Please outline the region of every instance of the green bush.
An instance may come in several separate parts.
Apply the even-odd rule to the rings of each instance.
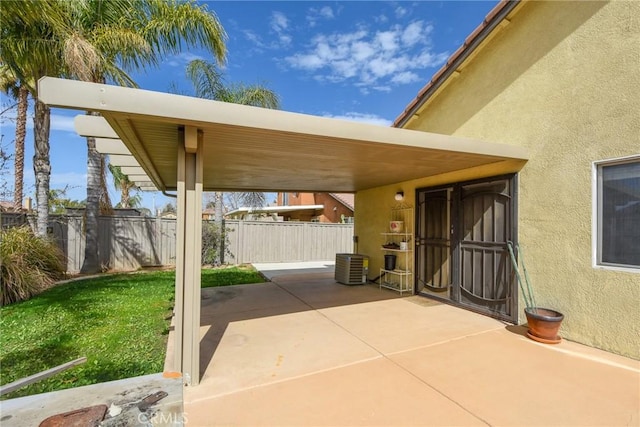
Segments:
[[[208,265],[219,266],[224,258],[225,257],[233,257],[233,255],[229,249],[229,243],[227,229],[221,234],[220,227],[215,223],[209,221],[203,224],[202,233],[202,247],[201,252],[202,258],[201,265]],[[224,250],[224,256],[221,260],[221,249]]]
[[[48,288],[58,280],[64,278],[66,267],[64,256],[60,250],[54,243],[47,239],[36,237],[28,226],[19,227],[0,230],[0,306],[28,299],[32,296]]]

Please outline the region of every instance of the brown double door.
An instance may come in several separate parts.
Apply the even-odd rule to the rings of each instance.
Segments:
[[[461,183],[445,187],[417,189],[416,242],[416,290],[421,294],[449,300],[455,304],[508,321],[517,321],[517,284],[513,276],[506,242],[516,240],[516,208],[515,175]]]

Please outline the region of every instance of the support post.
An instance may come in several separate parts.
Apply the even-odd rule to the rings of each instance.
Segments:
[[[182,133],[182,142],[178,148],[177,185],[177,225],[176,258],[175,333],[174,361],[176,370],[182,372],[185,384],[193,386],[199,384],[200,316],[201,275],[202,195],[203,162],[202,147],[202,133],[188,126]],[[195,151],[190,153],[188,147],[196,147]]]

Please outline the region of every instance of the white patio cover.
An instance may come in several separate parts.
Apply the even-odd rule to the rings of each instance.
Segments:
[[[436,134],[345,121],[116,86],[45,77],[38,82],[39,99],[50,106],[99,112],[104,119],[91,117],[77,118],[76,124],[79,134],[114,140],[97,143],[102,152],[112,154],[111,159],[145,188],[177,192],[178,225],[176,254],[175,370],[182,372],[186,384],[195,385],[199,382],[200,263],[202,191],[354,192],[375,187],[491,164],[500,173],[517,172],[526,163],[527,154],[524,148]]]

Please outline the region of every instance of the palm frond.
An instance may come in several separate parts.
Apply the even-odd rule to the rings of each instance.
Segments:
[[[188,65],[186,71],[187,76],[193,85],[196,97],[199,97],[209,99],[220,100],[225,90],[225,88],[221,73],[218,69],[216,65],[210,62],[202,60],[192,60]]]
[[[279,96],[273,91],[264,86],[256,84],[251,85],[237,84],[230,88],[230,93],[233,94],[234,100],[232,102],[245,105],[257,106],[263,108],[276,109],[280,109],[280,103]]]
[[[79,34],[74,32],[64,42],[64,46],[63,55],[66,66],[72,75],[83,81],[92,81],[104,60],[96,47]]]
[[[92,44],[108,58],[112,62],[116,62],[125,69],[142,69],[149,65],[159,65],[159,58],[154,53],[151,46],[143,36],[135,28],[117,27],[105,25],[101,25],[93,29],[92,36]]]
[[[240,196],[243,205],[249,207],[262,207],[266,205],[266,194],[262,192],[244,192],[240,194]]]
[[[140,13],[146,14],[146,24],[143,30],[145,36],[149,42],[160,55],[179,53],[184,46],[202,47],[211,52],[220,65],[226,61],[226,44],[227,35],[214,12],[209,11],[206,5],[196,4],[193,0],[182,2],[175,0],[146,0],[144,7],[139,8]]]

